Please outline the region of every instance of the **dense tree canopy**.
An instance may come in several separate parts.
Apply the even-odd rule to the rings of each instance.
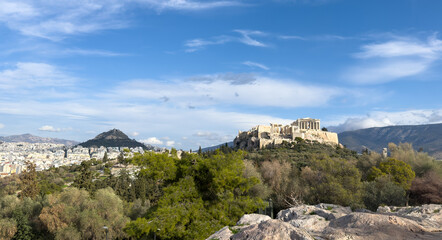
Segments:
[[[391,158],[384,158],[378,153],[365,151],[361,154],[343,148],[299,140],[296,144],[286,143],[277,147],[246,152],[234,150],[224,145],[218,150],[198,153],[185,153],[179,158],[175,149],[161,153],[148,152],[130,155],[127,151],[117,159],[105,161],[92,159],[79,165],[65,166],[35,173],[31,165],[24,174],[0,179],[0,239],[105,239],[104,225],[108,226],[110,238],[133,238],[151,239],[155,236],[159,239],[204,239],[222,226],[233,225],[245,213],[251,213],[265,206],[271,197],[274,204],[274,215],[280,210],[300,203],[315,204],[322,202],[375,210],[381,205],[404,205],[408,201],[413,204],[442,203],[440,189],[442,182],[441,164],[424,153],[414,151],[409,144],[390,145]],[[123,164],[119,172],[109,170],[117,163]]]

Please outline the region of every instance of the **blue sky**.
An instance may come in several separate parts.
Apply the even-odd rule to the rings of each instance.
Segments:
[[[266,1],[228,0],[199,1],[183,0],[102,0],[92,1],[46,0],[42,1],[20,0],[0,0],[0,135],[30,133],[42,136],[84,141],[112,128],[119,128],[135,139],[156,145],[185,149],[209,146],[232,140],[239,130],[246,130],[258,124],[287,123],[302,117],[320,118],[323,126],[339,131],[379,126],[438,123],[442,122],[441,90],[442,22],[440,17],[442,2],[437,0],[270,0]]]

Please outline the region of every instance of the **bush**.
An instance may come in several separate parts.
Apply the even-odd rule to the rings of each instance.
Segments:
[[[376,211],[380,205],[386,205],[403,206],[406,202],[406,193],[404,189],[393,182],[391,180],[389,176],[378,177],[375,181],[369,182],[364,182],[364,186],[363,201],[365,206],[372,211]]]
[[[415,179],[412,183],[410,191],[410,203],[414,205],[429,204],[433,203],[434,204],[442,204],[442,179],[435,171],[431,171],[426,173],[423,177],[419,177]]]

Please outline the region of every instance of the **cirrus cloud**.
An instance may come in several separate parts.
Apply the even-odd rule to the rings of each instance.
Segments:
[[[130,20],[124,17],[124,13],[129,9],[136,7],[140,7],[150,9],[159,12],[167,10],[190,11],[200,11],[223,7],[241,6],[245,5],[238,1],[203,1],[181,0],[129,0],[125,1],[111,0],[97,0],[95,1],[83,0],[72,1],[68,0],[46,1],[14,0],[0,0],[0,23],[4,23],[8,28],[18,31],[24,35],[38,37],[58,41],[70,35],[86,34],[109,29],[115,29],[124,28],[129,25]]]
[[[351,82],[358,84],[379,84],[408,78],[406,77],[416,76],[424,73],[430,69],[434,62],[441,59],[442,53],[442,41],[434,35],[429,37],[425,42],[414,38],[398,37],[395,39],[380,43],[367,44],[361,47],[362,51],[353,55],[359,60],[360,65],[349,68],[344,74],[344,78]]]

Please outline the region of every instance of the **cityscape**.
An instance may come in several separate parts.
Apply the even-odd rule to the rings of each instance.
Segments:
[[[71,147],[67,147],[62,144],[40,143],[12,142],[14,143],[2,142],[0,145],[0,172],[1,178],[13,174],[19,174],[25,169],[26,163],[28,161],[36,165],[36,170],[40,171],[48,169],[52,167],[69,166],[93,159],[103,159],[106,154],[109,159],[115,159],[126,150],[128,150],[130,154],[137,153],[143,154],[144,152],[143,148],[139,147],[134,148],[120,147],[113,147],[85,148],[81,146]]]

